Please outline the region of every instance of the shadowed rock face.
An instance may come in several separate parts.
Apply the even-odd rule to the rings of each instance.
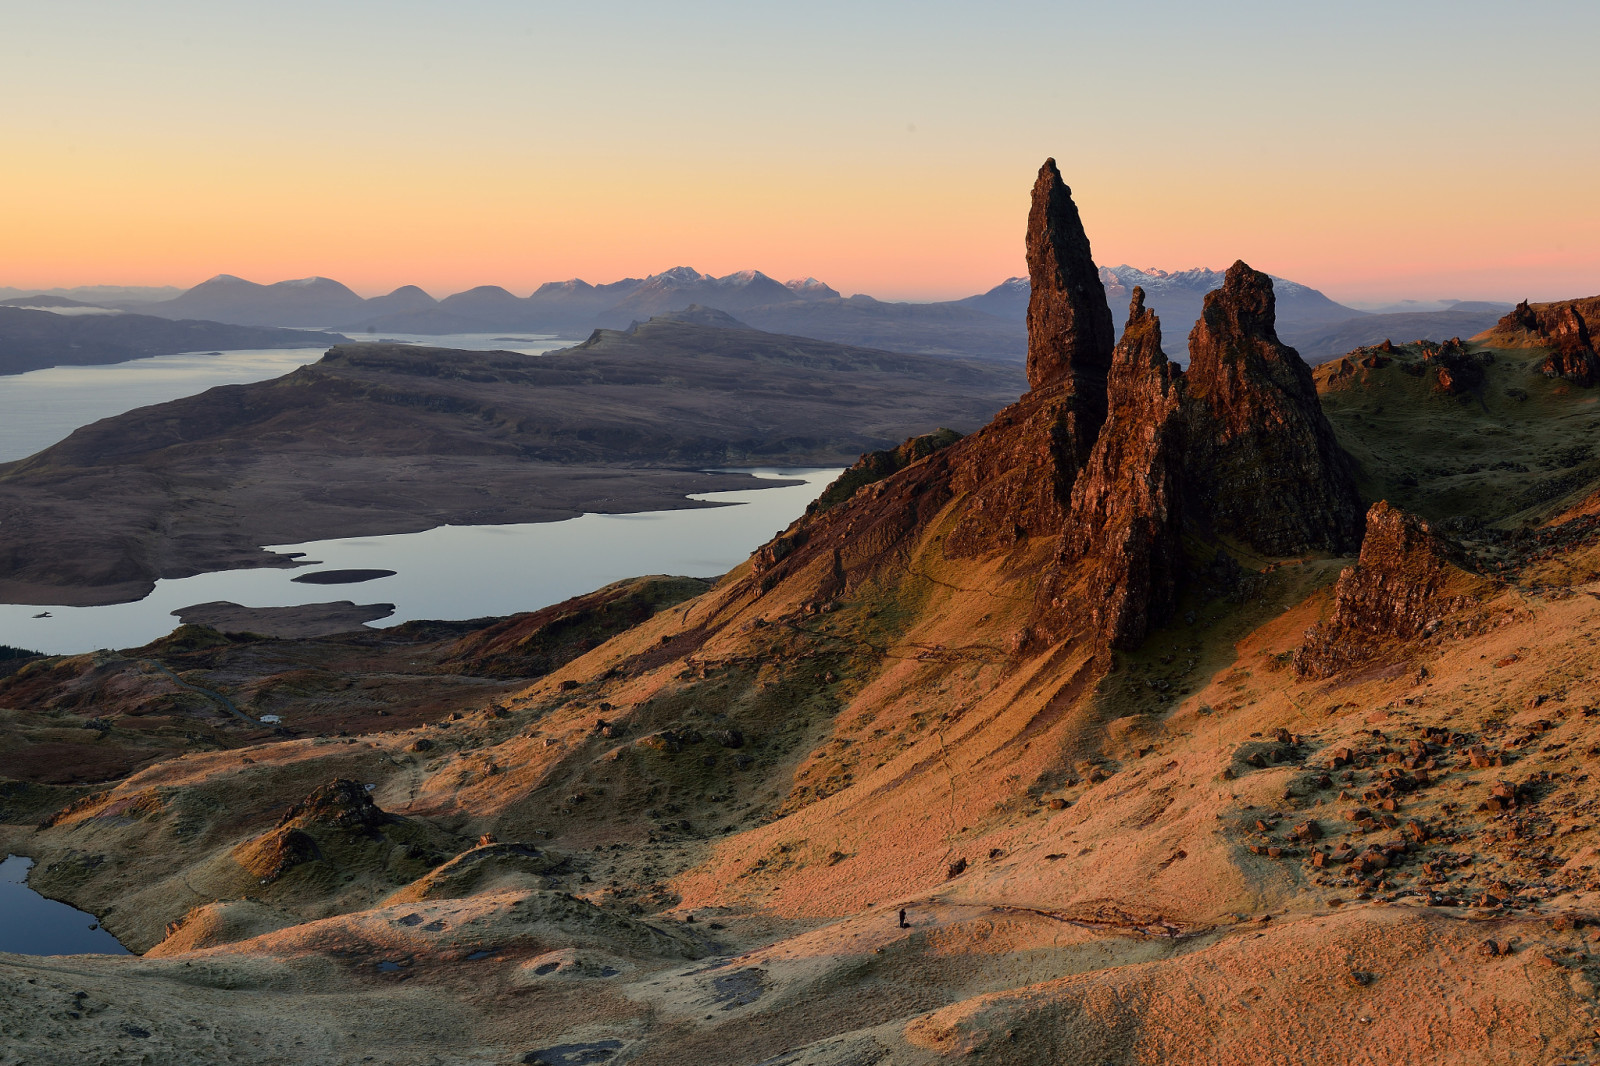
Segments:
[[[1183,372],[1162,352],[1160,319],[1144,305],[1144,291],[1134,288],[1128,321],[1113,357],[1108,382],[1108,417],[1089,459],[1073,487],[1062,548],[1063,575],[1074,562],[1088,561],[1093,568],[1074,613],[1072,591],[1051,580],[1041,588],[1038,618],[1047,629],[1060,630],[1066,617],[1087,609],[1089,622],[1105,646],[1124,649],[1139,646],[1152,624],[1159,624],[1172,610],[1181,571],[1180,447],[1183,398]]]
[[[1046,160],[1034,185],[1026,241],[1026,251],[1032,287],[1027,318],[1029,338],[1027,364],[1029,385],[1034,389],[1065,382],[1073,393],[1082,397],[1087,418],[1081,428],[1086,452],[1105,416],[1105,383],[1115,339],[1113,321],[1077,208],[1052,158]]]
[[[1442,624],[1447,616],[1458,614],[1471,601],[1450,592],[1451,579],[1468,577],[1454,563],[1448,548],[1421,519],[1380,501],[1367,514],[1365,535],[1357,564],[1340,572],[1329,619],[1310,628],[1293,661],[1300,677],[1327,677],[1377,658],[1385,647],[1409,641]]]
[[[1362,512],[1347,455],[1338,444],[1318,400],[1310,369],[1293,349],[1281,343],[1276,334],[1271,279],[1240,261],[1228,269],[1223,288],[1207,295],[1202,316],[1190,336],[1191,364],[1186,374],[1189,408],[1185,454],[1186,494],[1191,516],[1214,533],[1230,535],[1262,552],[1287,553],[1316,549],[1338,552],[1353,550],[1361,541]]]

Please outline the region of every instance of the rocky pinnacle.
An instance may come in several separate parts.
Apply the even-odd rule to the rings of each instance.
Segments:
[[[1212,533],[1232,536],[1265,553],[1289,553],[1312,549],[1342,552],[1358,547],[1365,523],[1349,460],[1321,409],[1310,370],[1296,351],[1280,342],[1275,330],[1275,303],[1271,278],[1240,261],[1227,270],[1223,287],[1207,295],[1201,317],[1190,334],[1191,362],[1185,377],[1190,410],[1186,419],[1189,513]]]
[[[1183,388],[1182,371],[1163,354],[1159,318],[1144,305],[1144,290],[1135,287],[1123,336],[1115,350],[1109,379],[1107,420],[1087,463],[1074,484],[1063,545],[1063,559],[1081,558],[1093,568],[1084,602],[1104,646],[1125,649],[1138,647],[1151,627],[1164,621],[1173,608],[1181,571],[1180,450]]]
[[[1034,184],[1026,238],[1026,251],[1032,288],[1027,319],[1029,337],[1027,371],[1031,389],[1065,382],[1081,398],[1094,431],[1105,414],[1105,384],[1115,340],[1114,325],[1105,294],[1077,208],[1052,158],[1045,161]]]

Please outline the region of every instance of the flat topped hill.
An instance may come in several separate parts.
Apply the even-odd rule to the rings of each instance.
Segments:
[[[0,595],[12,602],[109,602],[141,595],[155,577],[274,562],[258,545],[328,537],[416,531],[438,525],[554,520],[589,511],[619,513],[685,505],[684,493],[731,487],[728,478],[698,472],[707,466],[840,463],[942,425],[971,430],[1022,390],[1019,368],[904,355],[683,321],[660,321],[625,332],[600,331],[581,347],[543,357],[380,344],[335,346],[319,362],[272,381],[225,387],[96,422],[33,457],[0,468],[0,507],[7,513],[8,555],[0,565]]]

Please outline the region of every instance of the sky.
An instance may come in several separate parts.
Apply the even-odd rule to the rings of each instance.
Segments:
[[[512,2],[508,0],[0,1],[1,286],[46,287],[104,283],[190,286],[221,271],[264,282],[324,274],[369,295],[413,282],[439,295],[490,282],[522,295],[550,279],[606,281],[687,265],[719,275],[754,267],[781,279],[813,275],[849,292],[910,300],[966,296],[1022,272],[1027,195],[1041,160],[1055,156],[1080,206],[1098,262],[1175,270],[1245,261],[1347,300],[1561,298],[1600,293],[1599,5],[1590,0],[1207,3],[945,2]]]

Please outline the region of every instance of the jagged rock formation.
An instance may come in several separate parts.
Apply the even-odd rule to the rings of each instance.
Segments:
[[[1521,302],[1493,328],[1474,339],[1505,346],[1547,348],[1551,351],[1539,368],[1547,377],[1561,377],[1586,388],[1600,382],[1600,355],[1596,349],[1594,335],[1596,327],[1600,325],[1600,296],[1584,299],[1531,305],[1526,301]]]
[[[303,801],[290,808],[279,821],[279,827],[326,827],[345,830],[371,831],[393,820],[391,816],[380,809],[359,783],[346,779],[338,779],[316,789]]]
[[[323,877],[333,877],[333,871],[374,872],[378,877],[404,883],[443,860],[437,851],[448,846],[445,833],[391,814],[378,807],[363,784],[342,777],[315,789],[306,799],[289,807],[272,830],[237,845],[230,857],[261,886],[273,885],[298,869],[321,864]]]
[[[1362,512],[1348,457],[1337,443],[1318,401],[1309,367],[1275,335],[1272,280],[1241,262],[1230,268],[1189,339],[1194,361],[1186,374],[1162,352],[1160,323],[1136,290],[1124,336],[1113,352],[1106,347],[1108,312],[1075,207],[1052,161],[1046,161],[1035,187],[1027,243],[1032,276],[1030,392],[978,432],[879,481],[868,470],[896,464],[868,457],[824,496],[827,503],[758,553],[754,568],[763,591],[813,565],[817,602],[841,596],[895,560],[904,561],[934,516],[951,506],[939,551],[945,559],[970,559],[994,553],[1041,553],[1032,614],[1015,650],[1037,650],[1080,632],[1092,633],[1100,650],[1133,648],[1170,615],[1185,575],[1184,532],[1208,541],[1224,536],[1260,552],[1351,551],[1361,542]]]
[[[1063,382],[1084,399],[1088,422],[1083,428],[1090,444],[1103,418],[1105,383],[1115,339],[1114,327],[1104,291],[1076,205],[1052,158],[1044,161],[1033,189],[1026,242],[1031,288],[1027,320],[1029,337],[1027,364],[1029,385],[1034,389]]]
[[[1456,553],[1419,518],[1379,501],[1368,511],[1365,535],[1357,564],[1342,570],[1335,589],[1333,608],[1327,620],[1311,627],[1294,658],[1295,671],[1302,677],[1325,678],[1374,659],[1385,650],[1421,636],[1450,622],[1461,624],[1460,612],[1473,602],[1463,592],[1476,580],[1457,563]]]
[[[1223,288],[1207,295],[1202,316],[1190,336],[1191,363],[1185,376],[1189,406],[1185,444],[1186,498],[1191,514],[1213,533],[1231,536],[1261,552],[1285,554],[1313,549],[1337,552],[1354,550],[1361,538],[1361,510],[1349,459],[1336,440],[1318,400],[1310,369],[1293,349],[1280,343],[1275,331],[1271,278],[1239,261],[1228,269]]]
[[[1426,366],[1435,370],[1434,390],[1450,395],[1459,395],[1480,387],[1484,379],[1483,365],[1493,363],[1493,354],[1487,352],[1477,355],[1468,351],[1459,337],[1451,338],[1439,345],[1421,344]]]
[[[1073,563],[1088,561],[1093,570],[1081,589],[1059,588],[1059,581],[1049,582],[1040,594],[1040,619],[1074,613],[1074,598],[1088,608],[1091,624],[1107,647],[1136,648],[1153,622],[1161,622],[1172,610],[1181,570],[1179,474],[1183,396],[1182,371],[1162,352],[1160,319],[1144,306],[1144,290],[1134,288],[1128,321],[1114,355],[1108,381],[1108,418],[1085,468],[1074,485],[1057,575],[1068,573]]]

